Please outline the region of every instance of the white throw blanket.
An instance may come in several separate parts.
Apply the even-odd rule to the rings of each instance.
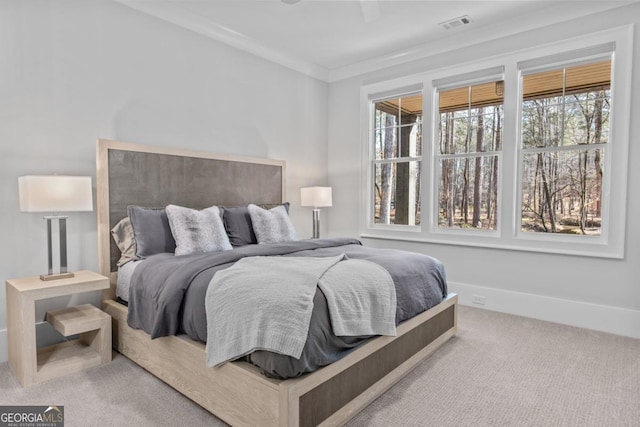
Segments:
[[[347,260],[336,264],[323,275],[318,283],[326,298],[333,331],[336,336],[388,335],[396,336],[395,320],[397,303],[394,283],[388,272],[381,266],[372,262],[363,260]]]
[[[265,350],[299,358],[307,338],[316,286],[320,286],[327,299],[331,319],[335,335],[395,335],[396,292],[392,279],[385,269],[371,262],[359,260],[347,260],[345,255],[331,257],[255,257],[243,258],[231,267],[216,273],[211,281],[206,294],[205,305],[207,316],[207,366],[216,366],[258,350]]]

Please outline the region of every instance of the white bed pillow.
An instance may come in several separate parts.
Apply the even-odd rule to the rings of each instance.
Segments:
[[[271,209],[267,210],[255,205],[251,204],[248,207],[254,232],[259,244],[293,241],[297,240],[295,229],[290,220],[285,206],[278,206]]]
[[[199,211],[184,207],[173,205],[167,205],[166,211],[172,233],[176,243],[175,256],[196,253],[214,252],[221,251],[232,250],[232,246],[226,233],[221,217],[220,210],[216,205]]]

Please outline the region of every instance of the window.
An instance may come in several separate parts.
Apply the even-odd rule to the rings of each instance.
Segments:
[[[465,86],[453,89],[439,91],[439,133],[436,163],[439,167],[438,206],[438,228],[470,228],[495,230],[498,216],[497,202],[498,198],[498,167],[502,141],[503,105],[504,82],[500,80],[485,83]]]
[[[361,236],[365,237],[616,258],[623,258],[625,244],[627,176],[630,118],[633,27],[628,26],[458,65],[364,86],[360,97],[366,117],[362,124],[363,146],[363,175]]]
[[[412,94],[405,96],[375,101],[374,105],[373,136],[375,157],[373,161],[374,175],[374,224],[419,225],[421,213],[420,204],[420,184],[422,137],[422,94]]]
[[[604,163],[609,136],[609,119],[611,100],[611,59],[581,65],[560,67],[540,72],[522,72],[521,153],[521,186],[520,231],[535,233],[558,233],[595,236],[601,235],[602,223],[602,189],[603,177],[607,174]]]

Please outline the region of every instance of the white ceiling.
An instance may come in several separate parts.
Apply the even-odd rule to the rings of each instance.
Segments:
[[[393,65],[437,53],[445,38],[447,49],[475,42],[479,42],[621,6],[640,0],[616,1],[545,1],[535,0],[506,1],[356,0],[303,0],[289,5],[279,0],[116,0],[131,7],[262,57],[326,81],[334,81],[375,69]],[[437,24],[467,14],[472,20],[471,24],[447,30]]]

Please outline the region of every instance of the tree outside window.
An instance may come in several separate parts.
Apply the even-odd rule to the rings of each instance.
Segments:
[[[374,103],[374,116],[373,137],[375,153],[374,164],[374,223],[382,224],[419,225],[421,218],[420,182],[422,147],[422,94],[414,94],[380,101]]]
[[[466,229],[470,228],[490,230],[495,230],[498,220],[498,172],[499,158],[502,148],[502,125],[504,121],[503,94],[504,81],[499,80],[486,83],[465,86],[452,89],[439,91],[439,130],[438,151],[436,157],[440,169],[438,195],[438,227],[452,229]]]
[[[521,160],[521,231],[534,233],[558,233],[584,235],[600,235],[602,226],[602,191],[604,158],[609,137],[609,125],[611,74],[611,60],[583,65],[564,67],[537,73],[523,73],[522,82],[523,91],[521,125],[522,135]]]

